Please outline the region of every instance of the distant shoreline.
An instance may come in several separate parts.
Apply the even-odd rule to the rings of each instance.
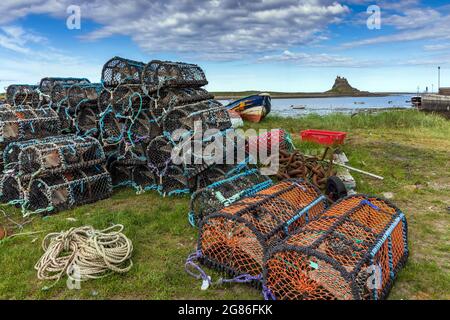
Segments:
[[[374,93],[362,92],[359,94],[347,94],[325,93],[293,93],[271,92],[266,92],[271,95],[272,99],[287,99],[310,98],[329,98],[352,97],[358,98],[373,97],[385,97],[393,95],[402,95],[413,94],[415,93],[401,92],[389,92]],[[212,92],[217,100],[233,100],[243,98],[247,96],[254,95],[262,92],[254,91],[250,91],[248,92]]]

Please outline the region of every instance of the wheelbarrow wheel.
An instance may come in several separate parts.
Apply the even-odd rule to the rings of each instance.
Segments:
[[[346,187],[342,180],[336,176],[331,176],[327,181],[326,189],[326,193],[329,198],[333,201],[337,201],[347,196],[348,194]]]

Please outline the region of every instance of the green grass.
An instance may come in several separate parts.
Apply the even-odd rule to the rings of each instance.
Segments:
[[[187,256],[195,250],[197,233],[187,222],[189,197],[163,198],[153,192],[137,195],[131,190],[126,189],[115,192],[113,198],[81,207],[46,218],[36,217],[32,224],[26,227],[25,231],[45,231],[35,236],[26,236],[10,239],[0,244],[0,298],[7,299],[217,299],[261,299],[261,293],[245,285],[216,286],[207,291],[200,291],[200,282],[184,273],[184,263]],[[322,117],[312,115],[304,118],[287,118],[269,117],[262,123],[247,126],[257,129],[284,128],[290,132],[297,147],[307,152],[318,152],[317,146],[300,142],[299,131],[310,128],[348,131],[349,136],[344,149],[353,166],[384,176],[385,181],[378,181],[355,173],[360,192],[379,195],[390,191],[395,195],[393,200],[406,214],[409,224],[409,241],[411,253],[407,266],[400,274],[390,295],[390,299],[450,299],[450,214],[447,210],[450,204],[450,122],[439,117],[412,111],[400,111],[369,115],[359,115],[352,118],[344,115],[333,115]],[[34,265],[42,254],[40,243],[46,233],[64,230],[74,226],[91,225],[97,228],[105,228],[114,223],[125,224],[125,232],[134,243],[133,269],[125,275],[113,275],[104,279],[86,282],[79,291],[68,291],[63,280],[48,292],[41,288],[52,283],[37,280]],[[15,213],[16,220],[21,219],[16,209],[4,207],[5,212]],[[215,272],[207,270],[216,281],[220,276]]]

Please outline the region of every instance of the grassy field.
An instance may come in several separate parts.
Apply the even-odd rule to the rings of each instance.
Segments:
[[[261,299],[261,293],[244,285],[218,286],[206,291],[200,291],[200,282],[191,278],[184,273],[184,263],[187,255],[195,250],[197,232],[189,226],[187,219],[189,197],[161,198],[154,191],[138,196],[131,189],[116,191],[111,199],[78,208],[45,218],[37,217],[24,231],[43,231],[39,235],[17,237],[0,243],[0,298],[7,299],[238,299]],[[390,299],[450,299],[450,122],[436,116],[422,114],[415,111],[399,111],[370,115],[358,115],[354,117],[335,115],[321,117],[313,115],[303,118],[285,118],[269,117],[261,124],[250,126],[254,128],[284,128],[291,133],[298,148],[305,151],[316,152],[316,146],[300,143],[299,130],[310,128],[349,131],[349,137],[344,149],[353,166],[384,176],[385,181],[379,181],[355,174],[360,192],[378,195],[389,192],[394,194],[393,200],[406,214],[410,227],[409,240],[411,253],[407,266],[400,274],[390,295]],[[133,240],[135,252],[133,257],[134,267],[127,275],[115,275],[99,280],[83,283],[80,291],[66,290],[65,280],[46,292],[41,288],[52,283],[37,281],[34,265],[42,254],[40,243],[46,233],[64,230],[74,226],[91,225],[97,228],[105,228],[116,222],[126,226],[125,233]],[[20,220],[19,211],[5,206],[4,211],[10,214],[15,213],[15,220]],[[211,271],[212,278],[217,280],[219,275]]]

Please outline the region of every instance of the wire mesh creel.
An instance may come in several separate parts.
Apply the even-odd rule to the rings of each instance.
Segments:
[[[94,165],[106,163],[105,152],[97,139],[90,137],[79,137],[72,135],[65,135],[21,142],[17,142],[9,144],[4,153],[4,161],[6,168],[14,170],[23,179],[39,176],[44,176],[82,168],[87,168]]]
[[[215,164],[204,171],[197,175],[193,181],[194,185],[193,190],[200,190],[205,188],[215,183],[231,177],[240,173],[251,170],[250,168],[241,164],[234,165],[230,164]]]
[[[52,103],[51,102],[51,95],[54,87],[58,85],[71,86],[69,85],[80,84],[89,84],[90,82],[88,79],[84,78],[69,78],[48,77],[41,79],[39,86],[39,91],[41,95],[44,99],[44,104]]]
[[[40,178],[33,180],[29,189],[25,193],[24,209],[33,213],[39,213],[52,212],[69,209],[75,206],[91,203],[110,197],[112,190],[112,182],[110,174],[101,166],[96,166],[85,169],[71,171]]]
[[[158,190],[157,183],[156,178],[153,172],[146,166],[139,165],[129,166],[125,166],[116,162],[114,162],[109,166],[108,170],[111,174],[112,178],[113,188],[130,187],[134,188],[138,191]]]
[[[174,107],[188,104],[192,104],[197,102],[214,99],[214,95],[210,93],[204,89],[200,88],[167,88],[169,89],[164,89],[159,92],[159,96],[158,103],[160,106],[167,107],[172,106]]]
[[[93,105],[97,105],[100,94],[103,89],[103,85],[96,83],[91,84],[76,84],[71,86],[67,91],[67,99],[69,108],[71,112],[75,112],[81,104]]]
[[[102,84],[108,87],[113,87],[117,86],[121,84],[141,84],[141,76],[145,66],[143,62],[136,61],[123,58],[117,56],[107,61],[102,70]]]
[[[171,196],[183,194],[187,194],[191,192],[188,180],[184,174],[183,168],[179,166],[173,165],[169,165],[165,171],[164,175],[159,177],[158,190],[162,196]]]
[[[0,110],[0,147],[5,145],[11,142],[20,141],[57,135],[60,133],[61,127],[59,118],[55,111],[47,107],[36,109],[23,107],[19,109],[5,110]]]
[[[288,238],[281,244],[271,249],[265,259],[265,274],[266,298],[295,300],[299,299],[312,300],[322,299],[357,300],[385,299],[399,271],[405,264],[408,256],[407,233],[407,223],[404,214],[396,207],[384,200],[362,196],[351,196],[334,205],[318,219],[310,223]]]
[[[203,218],[217,212],[226,207],[245,197],[254,195],[258,192],[271,186],[274,183],[269,178],[261,175],[258,169],[251,169],[227,178],[224,173],[223,179],[193,193],[191,197],[189,218],[190,224],[196,227]]]
[[[223,209],[217,213],[208,216],[200,223],[200,234],[198,247],[199,253],[199,260],[205,265],[227,273],[232,276],[248,276],[261,281],[263,270],[263,260],[266,250],[274,243],[279,241],[295,230],[321,214],[327,207],[327,201],[314,186],[302,180],[292,180],[283,182],[259,192],[253,196],[245,198]]]
[[[197,130],[203,130],[203,132],[210,129],[225,130],[231,128],[232,126],[231,120],[227,111],[217,100],[208,100],[192,104],[178,107],[173,109],[165,115],[162,121],[163,127],[163,131],[171,135],[177,130],[185,130],[193,132]]]
[[[82,136],[90,136],[98,138],[100,135],[99,123],[100,119],[100,113],[99,109],[97,105],[86,102],[87,103],[80,103],[73,117],[73,123],[74,129],[76,134]]]
[[[22,185],[21,180],[17,175],[11,174],[3,174],[0,179],[0,202],[3,203],[13,204],[19,207],[24,197],[24,189]]]
[[[192,179],[211,167],[217,164],[223,164],[228,162],[233,163],[240,163],[236,161],[239,151],[239,147],[245,143],[241,136],[237,136],[233,130],[227,130],[223,131],[215,130],[211,130],[211,135],[205,134],[203,136],[189,135],[184,138],[180,141],[174,144],[175,146],[172,151],[172,160],[177,164],[181,164],[184,169],[185,175],[188,179]]]
[[[165,87],[181,87],[198,88],[208,84],[206,77],[202,69],[198,65],[179,62],[153,60],[146,65],[142,73],[142,84],[143,84],[154,90]]]
[[[59,83],[55,83],[51,88],[50,95],[51,103],[53,108],[55,109],[60,106],[68,107],[68,91],[72,85],[73,84]]]
[[[119,117],[126,117],[132,114],[138,113],[142,110],[149,110],[154,100],[154,98],[145,93],[140,85],[125,84],[121,84],[111,90],[107,88],[101,91],[98,100],[98,105],[101,112],[112,112]]]
[[[9,105],[14,106],[28,105],[36,108],[40,106],[41,101],[40,96],[37,85],[20,85],[14,84],[16,85],[11,85],[7,87],[6,94],[6,101]]]
[[[175,88],[167,88],[159,91],[154,99],[150,105],[150,110],[153,118],[159,122],[164,116],[166,113],[170,112],[173,108],[189,104],[193,104],[202,101],[214,99],[214,95],[210,93],[204,89],[198,88],[183,88],[179,89]]]

